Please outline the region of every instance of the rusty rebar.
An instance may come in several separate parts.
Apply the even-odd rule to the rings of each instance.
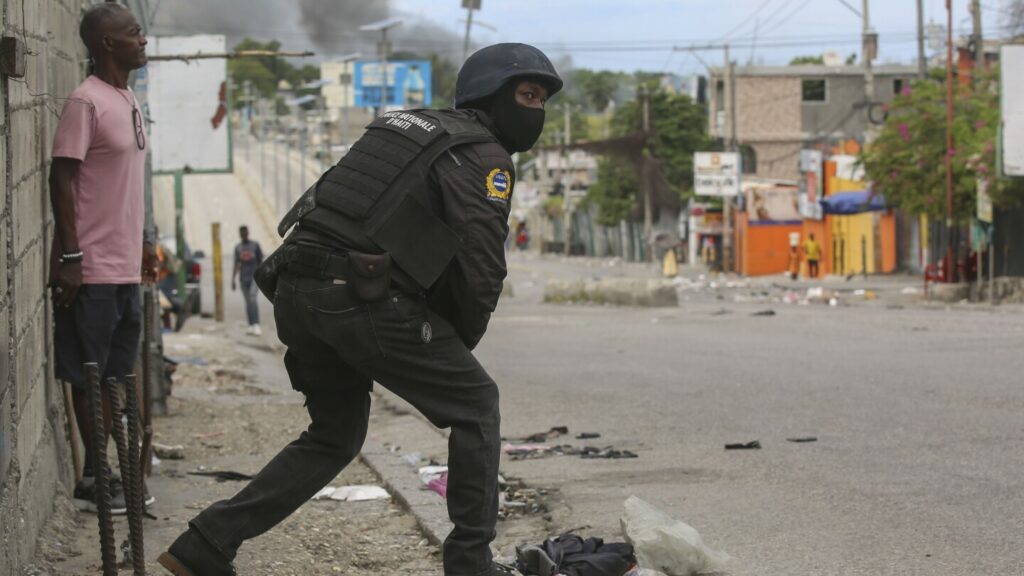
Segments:
[[[123,492],[127,505],[131,506],[133,489],[134,485],[132,481],[133,469],[129,461],[129,442],[124,420],[125,411],[117,380],[109,377],[106,381],[106,388],[110,398],[112,418],[111,433],[114,439],[121,478]],[[129,556],[134,557],[129,543],[124,542],[121,547],[125,555],[125,563]]]
[[[140,457],[140,425],[137,382],[136,374],[126,376],[125,383],[126,405],[126,414],[129,444],[128,457],[129,466],[133,468],[131,478],[132,489],[129,495],[127,510],[132,556],[133,572],[134,576],[145,576],[146,572],[145,564],[143,519],[144,509],[144,473]]]
[[[106,447],[107,438],[104,425],[102,395],[99,368],[97,363],[85,363],[84,367],[88,389],[90,408],[92,415],[92,435],[94,486],[95,499],[99,529],[103,576],[117,576],[116,552],[111,508],[110,477]]]

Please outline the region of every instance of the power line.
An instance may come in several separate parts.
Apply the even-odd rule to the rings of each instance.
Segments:
[[[741,29],[760,14],[773,0],[764,0],[758,8],[739,24],[718,38],[719,39],[724,39],[729,37],[736,32]]]

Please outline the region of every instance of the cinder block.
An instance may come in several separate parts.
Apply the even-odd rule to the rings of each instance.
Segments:
[[[15,456],[23,473],[27,470],[32,462],[32,458],[43,432],[47,417],[45,388],[42,384],[42,379],[37,377],[34,381],[28,381],[23,384],[31,390],[26,402],[18,413],[18,419],[16,432],[18,440],[16,444]]]
[[[15,334],[20,334],[26,329],[27,325],[35,317],[39,301],[45,297],[44,288],[43,245],[41,243],[27,250],[15,267],[14,281],[14,290],[11,295],[15,302]]]
[[[11,116],[11,141],[17,143],[17,147],[12,155],[11,177],[15,183],[22,181],[37,165],[39,160],[38,142],[40,137],[37,133],[36,108],[13,110]],[[15,90],[12,85],[11,92]]]
[[[44,198],[44,192],[41,187],[42,179],[40,172],[36,172],[13,191],[13,221],[14,233],[13,237],[14,255],[20,255],[30,243],[41,236],[45,221],[43,206]]]
[[[8,389],[4,389],[0,394],[0,488],[5,484],[8,473],[10,463],[13,456],[13,434],[15,429],[13,419],[13,410],[14,394]],[[6,381],[6,372],[4,375]],[[4,362],[7,363],[5,358]]]
[[[33,387],[43,373],[45,356],[46,352],[44,348],[45,328],[33,322],[28,328],[20,340],[16,342],[15,347],[16,356],[14,365],[15,373],[14,383],[17,391],[19,413],[22,413],[33,392]]]

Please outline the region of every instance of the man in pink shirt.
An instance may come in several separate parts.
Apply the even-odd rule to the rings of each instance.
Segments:
[[[118,4],[106,3],[92,7],[83,17],[79,32],[90,54],[94,72],[67,99],[55,135],[50,180],[51,199],[56,225],[49,273],[54,302],[56,377],[71,383],[76,417],[86,449],[83,478],[74,491],[75,502],[81,509],[95,510],[94,465],[91,437],[92,425],[82,363],[97,362],[103,379],[121,379],[134,372],[142,323],[139,282],[154,282],[157,263],[152,243],[143,239],[144,207],[143,195],[146,137],[141,110],[127,85],[130,72],[146,65],[146,41],[132,12]],[[124,495],[115,490],[113,512],[125,513]],[[110,400],[104,387],[105,429],[110,432]]]

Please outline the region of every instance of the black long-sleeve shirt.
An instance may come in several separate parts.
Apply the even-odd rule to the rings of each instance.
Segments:
[[[432,165],[430,183],[435,201],[434,208],[445,222],[461,239],[462,245],[444,273],[429,293],[430,308],[451,322],[467,347],[473,349],[485,333],[491,314],[495,310],[507,272],[504,245],[508,232],[508,224],[514,181],[514,166],[508,153],[499,143],[483,143],[458,146],[441,155]],[[489,120],[481,114],[481,120],[487,125]]]

